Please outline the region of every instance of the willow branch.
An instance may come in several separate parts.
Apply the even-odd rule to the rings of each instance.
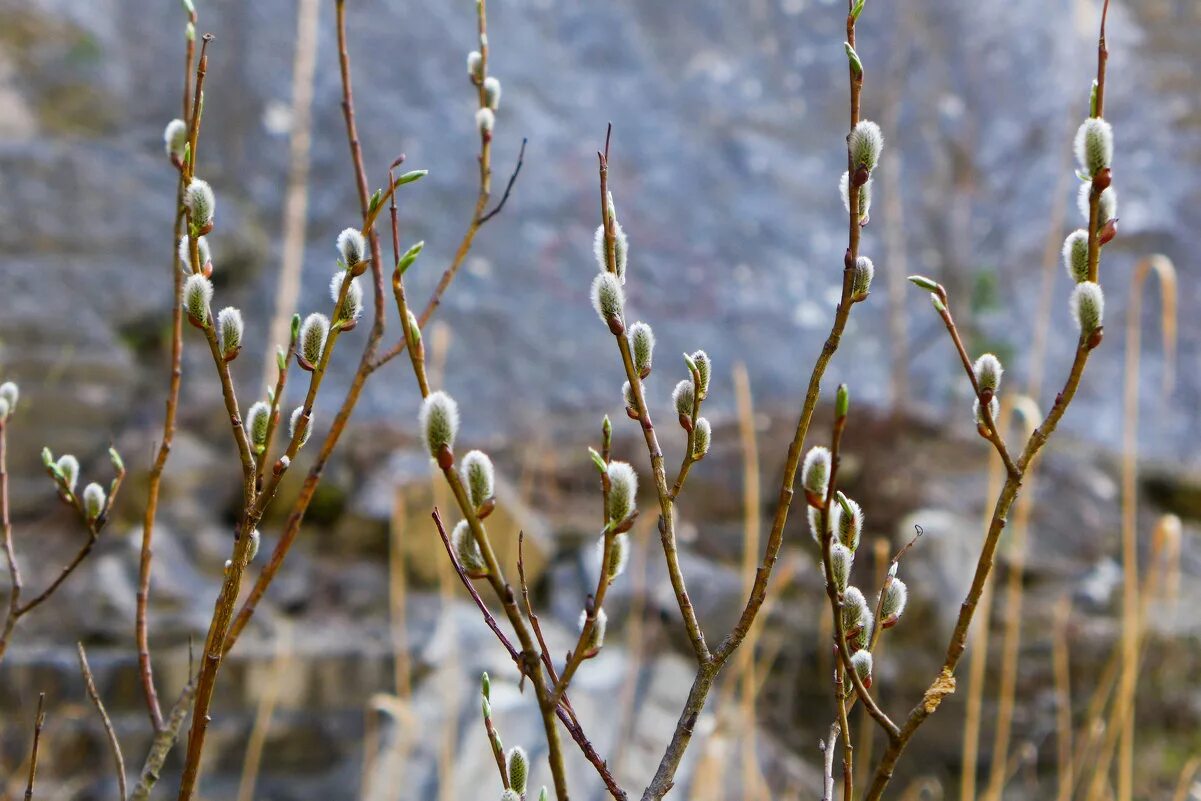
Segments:
[[[81,670],[87,694],[95,707],[101,719],[113,759],[119,788],[119,798],[125,799],[127,794],[124,758],[111,720],[106,710],[95,684],[93,675],[87,660],[86,654],[82,643],[77,643],[77,647]]]

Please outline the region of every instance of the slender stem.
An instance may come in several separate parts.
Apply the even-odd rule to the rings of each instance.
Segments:
[[[45,718],[45,692],[39,694],[34,731],[26,789],[24,795],[25,801],[32,801],[33,796],[39,758],[40,740]]]
[[[9,504],[7,460],[7,421],[0,419],[0,534],[10,576],[10,588],[6,614],[3,629],[0,633],[0,660],[3,659],[10,637],[19,617],[20,598],[23,586],[22,577],[13,542],[13,531],[10,517]]]
[[[623,325],[614,332],[633,398],[637,407],[638,417],[646,442],[660,508],[659,528],[670,580],[694,651],[700,664],[707,662],[711,656],[689,595],[679,561],[675,530],[674,502],[667,483],[663,456],[643,393],[641,379],[633,361],[630,344]],[[606,153],[599,153],[600,196],[607,268],[610,273],[617,273],[616,240],[613,217],[609,214],[608,163],[608,140],[606,140]]]
[[[182,690],[179,697],[165,719],[163,728],[155,734],[143,768],[138,781],[129,797],[129,801],[147,801],[152,790],[159,780],[163,766],[169,754],[174,746],[187,719],[194,695],[196,686],[193,679]]]
[[[108,742],[110,751],[113,757],[119,790],[119,798],[124,800],[127,796],[125,766],[121,748],[112,723],[97,689],[94,680],[82,643],[77,643],[78,654],[86,691],[101,718]]]

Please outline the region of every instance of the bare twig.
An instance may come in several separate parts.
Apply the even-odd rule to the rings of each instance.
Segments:
[[[95,685],[94,678],[87,660],[86,654],[82,643],[77,643],[77,647],[81,670],[87,693],[100,717],[107,736],[110,751],[113,758],[119,790],[119,798],[123,799],[127,797],[125,766],[121,748],[111,720]]]
[[[36,777],[39,756],[40,740],[45,718],[44,704],[45,700],[45,692],[39,694],[34,730],[26,789],[24,796],[25,801],[32,801]]]
[[[129,797],[130,801],[148,801],[152,790],[160,778],[163,766],[177,740],[190,711],[196,688],[195,680],[190,680],[181,692],[179,697],[167,716],[162,729],[155,733],[153,740],[138,781]]]

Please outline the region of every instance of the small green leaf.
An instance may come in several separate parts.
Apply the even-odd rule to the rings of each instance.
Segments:
[[[941,290],[941,286],[936,282],[929,278],[921,275],[911,275],[906,279],[918,287],[933,292],[937,292]]]
[[[490,699],[490,678],[488,672],[483,672],[481,678],[481,690],[482,694],[485,699]],[[490,716],[490,713],[486,712],[484,716]]]
[[[383,195],[383,189],[377,189],[370,198],[368,208],[369,213],[375,211],[379,205]]]
[[[415,182],[426,176],[429,170],[414,170],[405,173],[396,179],[394,186],[398,188],[403,185]]]
[[[396,272],[402,276],[418,257],[424,248],[424,241],[419,241],[405,252],[397,263],[396,268]]]
[[[1090,92],[1090,116],[1094,117],[1098,117],[1097,105],[1098,83],[1094,78]]]
[[[864,8],[865,0],[857,0],[851,12],[851,16],[853,20],[857,21]]]
[[[608,467],[601,455],[593,448],[589,447],[588,449],[590,457],[600,473],[604,474],[607,473]]]
[[[299,336],[301,325],[301,317],[298,313],[294,313],[291,322],[291,341],[296,342]]]
[[[193,0],[181,0],[181,4],[185,13],[189,14],[190,16],[195,14],[195,8]]]
[[[932,292],[930,296],[933,307],[941,314],[946,311],[946,307],[939,296]]]
[[[44,447],[41,454],[44,466],[48,469],[53,469],[55,462],[52,452],[48,447]]]
[[[287,362],[286,353],[282,347],[277,346],[277,369],[282,373],[286,368]]]
[[[193,23],[189,21],[185,27],[185,36],[186,40],[190,42],[194,42],[195,38],[195,27]]]
[[[125,470],[125,466],[121,457],[115,448],[111,447],[108,450],[110,461],[114,469],[119,473],[123,473]]]
[[[863,66],[861,61],[856,52],[849,42],[843,42],[853,75],[857,78],[862,77],[863,73]]]

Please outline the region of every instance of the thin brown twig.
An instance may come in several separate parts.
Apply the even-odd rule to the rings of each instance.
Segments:
[[[110,752],[113,758],[117,779],[120,799],[125,799],[127,796],[125,766],[122,751],[111,720],[95,685],[94,678],[87,659],[83,645],[80,641],[77,647],[81,670],[87,694],[98,712],[105,730]]]
[[[39,694],[34,730],[26,789],[24,795],[25,801],[32,801],[33,796],[38,764],[41,735],[45,719],[45,692]]]

